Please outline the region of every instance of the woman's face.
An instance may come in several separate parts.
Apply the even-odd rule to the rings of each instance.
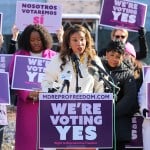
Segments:
[[[133,63],[135,62],[136,58],[127,52],[125,52],[124,57],[124,59],[126,59]]]
[[[69,45],[72,49],[72,50],[75,54],[79,55],[83,54],[84,50],[85,52],[86,44],[86,40],[85,33],[81,31],[80,31],[78,32],[77,32],[71,35],[70,37],[70,41]]]
[[[30,36],[30,43],[32,51],[31,49],[31,51],[35,53],[39,53],[43,50],[43,46],[40,35],[37,31],[33,31]]]
[[[106,58],[108,62],[108,65],[113,68],[115,68],[119,66],[120,66],[120,65],[123,60],[123,55],[117,52],[111,51],[107,52],[106,53]]]
[[[0,47],[1,47],[4,41],[3,40],[3,36],[4,35],[0,34]]]
[[[127,37],[126,33],[122,30],[116,30],[116,32],[115,32],[112,40],[119,40],[123,42],[124,43],[126,43],[127,39]]]

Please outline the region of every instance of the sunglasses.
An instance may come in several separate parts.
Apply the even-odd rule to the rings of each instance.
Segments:
[[[116,35],[115,38],[117,39],[122,38],[123,40],[126,36],[123,35],[119,36],[121,35]]]

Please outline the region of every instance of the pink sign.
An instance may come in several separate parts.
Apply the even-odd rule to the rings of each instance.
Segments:
[[[56,4],[44,3],[31,2],[21,1],[17,1],[16,10],[16,25],[21,31],[24,30],[25,27],[30,24],[38,24],[42,25],[46,27],[50,33],[56,33],[56,30],[60,29],[60,28],[62,24],[62,9],[61,5]]]

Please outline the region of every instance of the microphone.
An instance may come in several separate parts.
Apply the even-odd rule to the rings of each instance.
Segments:
[[[103,75],[110,76],[107,72],[103,69],[93,60],[91,60],[91,64],[97,68],[98,68],[98,69]]]
[[[65,72],[67,73],[62,73],[61,78],[63,81],[62,87],[60,91],[60,93],[62,93],[66,85],[67,87],[67,94],[69,91],[70,82],[72,78],[71,72],[69,71]]]
[[[117,95],[120,90],[120,86],[119,88],[118,86],[114,84],[114,81],[112,77],[103,69],[93,60],[92,59],[91,64],[97,68],[99,70],[94,69],[93,67],[89,67],[88,72],[89,70],[89,74],[91,71],[91,75],[92,73],[94,77],[95,75],[98,79],[98,80],[102,79],[108,88],[113,91],[113,88],[117,89]],[[110,79],[113,81],[108,80]]]
[[[78,56],[76,54],[72,53],[71,55],[71,59],[75,64],[76,72],[79,73],[80,78],[84,78],[83,77],[81,73],[80,66],[79,68],[80,64],[80,60]]]
[[[60,87],[59,83],[56,81],[52,83],[50,88],[48,88],[48,93],[54,93],[58,91]]]

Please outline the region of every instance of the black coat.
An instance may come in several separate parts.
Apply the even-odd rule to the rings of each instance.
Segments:
[[[133,115],[137,109],[138,106],[137,95],[136,83],[134,78],[131,72],[123,63],[118,67],[114,69],[110,68],[106,60],[102,60],[102,62],[106,70],[109,74],[113,80],[113,81],[120,89],[116,96],[115,97],[115,102],[114,106],[115,112],[115,121],[116,137],[118,141],[130,141],[131,139],[131,129],[132,125],[131,123],[131,119]],[[107,88],[105,92],[109,92]],[[114,93],[113,91],[114,95],[116,92]]]

